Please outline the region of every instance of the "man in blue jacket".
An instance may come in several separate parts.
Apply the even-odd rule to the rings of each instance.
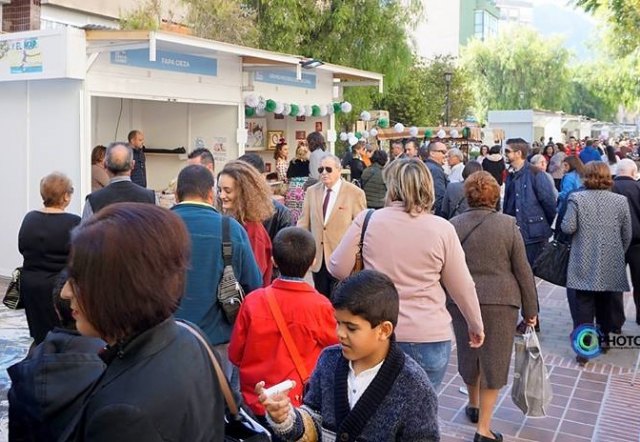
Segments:
[[[442,211],[442,204],[447,186],[449,182],[447,177],[444,171],[443,166],[446,161],[447,155],[447,147],[442,141],[433,141],[426,147],[421,147],[419,151],[419,155],[431,173],[433,180],[435,198],[434,203],[434,211],[435,215],[446,218],[446,214]]]
[[[592,161],[601,161],[601,155],[598,151],[594,146],[594,140],[586,140],[586,144],[585,147],[579,155],[580,160],[585,164]]]
[[[223,274],[222,231],[222,217],[213,206],[213,176],[208,169],[200,165],[188,165],[178,175],[176,196],[178,204],[171,209],[184,221],[191,238],[191,252],[190,267],[187,274],[186,291],[174,316],[194,323],[204,331],[220,358],[227,376],[231,379],[232,367],[228,359],[227,349],[233,325],[229,323],[217,301],[217,289]],[[262,276],[254,257],[246,231],[236,220],[230,218],[230,235],[232,243],[232,264],[235,276],[246,294],[262,286]]]
[[[525,244],[528,262],[532,265],[552,234],[551,225],[556,215],[556,203],[553,186],[544,173],[532,168],[526,160],[529,149],[528,143],[521,138],[507,139],[505,153],[510,163],[512,171],[506,179],[504,203],[503,210],[505,214],[515,217]]]

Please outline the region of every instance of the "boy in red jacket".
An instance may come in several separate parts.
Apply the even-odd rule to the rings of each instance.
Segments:
[[[315,242],[311,233],[299,227],[288,227],[280,231],[274,239],[272,247],[274,265],[280,269],[280,276],[268,287],[255,290],[248,295],[242,305],[233,330],[228,351],[231,362],[239,367],[241,390],[245,402],[258,418],[264,418],[265,412],[253,388],[258,382],[264,380],[267,388],[288,379],[295,380],[296,386],[288,394],[295,407],[301,404],[303,385],[314,368],[321,352],[325,347],[338,343],[334,310],[329,300],[304,281],[304,277],[315,261]],[[287,330],[295,347],[292,351],[299,353],[301,366],[297,367],[291,352],[284,339],[273,313],[274,308],[276,316],[280,312],[283,319],[282,326]],[[273,308],[269,302],[269,296],[275,302]]]

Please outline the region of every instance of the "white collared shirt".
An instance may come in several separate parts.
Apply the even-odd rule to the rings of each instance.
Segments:
[[[331,191],[327,208],[323,223],[325,226],[331,214],[337,200],[338,195],[342,185],[342,179],[340,178],[334,185],[331,189]],[[325,185],[322,199],[322,204],[324,203],[324,199],[326,196],[327,188]]]
[[[462,172],[465,166],[464,163],[460,162],[454,166],[452,166],[449,175],[449,182],[451,183],[464,181],[463,177],[462,176]]]
[[[352,409],[369,386],[379,371],[384,361],[383,361],[371,368],[363,371],[360,374],[356,375],[351,361],[349,363],[348,386],[348,399],[351,410]]]

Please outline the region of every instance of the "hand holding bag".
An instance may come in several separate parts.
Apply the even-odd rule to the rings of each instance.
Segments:
[[[355,256],[355,263],[353,268],[351,272],[352,275],[361,271],[364,267],[362,250],[363,248],[363,243],[367,227],[370,219],[375,209],[369,209],[364,219],[362,228],[361,232],[360,241],[358,245],[358,250]]]
[[[228,216],[222,216],[222,248],[224,263],[223,275],[218,286],[217,300],[224,313],[226,318],[230,324],[234,324],[245,296],[244,290],[237,280],[234,273],[232,264],[233,248],[230,233],[230,220]]]
[[[566,286],[567,280],[567,272],[571,246],[556,239],[546,244],[535,261],[532,268],[534,275],[543,279],[553,284],[560,286]]]
[[[527,417],[546,417],[546,410],[552,399],[553,395],[551,385],[541,352],[540,343],[533,327],[528,326],[526,332],[520,337],[516,337],[515,348],[515,361],[513,383],[511,393],[514,404],[520,408]]]
[[[228,413],[225,417],[225,431],[224,442],[271,442],[271,436],[269,432],[251,417],[241,408],[236,403],[232,393],[227,379],[221,367],[208,342],[196,328],[185,322],[181,321],[176,321],[177,325],[184,328],[195,337],[205,348],[216,373],[228,409]]]
[[[14,270],[12,274],[12,278],[8,286],[3,299],[3,304],[10,309],[15,310],[19,309],[23,309],[24,307],[21,297],[20,288],[20,282],[22,267],[19,267]]]

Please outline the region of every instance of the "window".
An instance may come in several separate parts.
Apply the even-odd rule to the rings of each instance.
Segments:
[[[474,31],[474,36],[478,39],[483,40],[484,20],[484,11],[480,10],[476,10],[475,12]]]

